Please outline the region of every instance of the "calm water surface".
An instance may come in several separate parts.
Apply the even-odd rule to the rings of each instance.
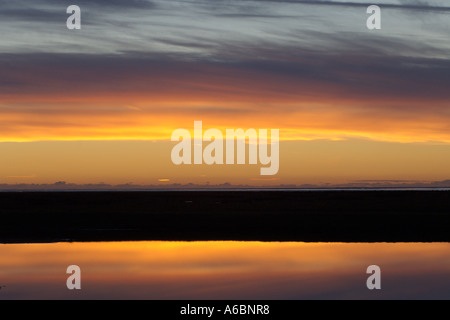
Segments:
[[[73,243],[29,244],[0,244],[0,299],[287,299],[450,299],[450,243],[444,243],[354,243],[273,243],[251,242],[148,242]],[[371,291],[366,288],[367,266],[376,264],[381,268],[381,290]],[[66,286],[67,277],[66,270],[69,265],[78,265],[81,269],[81,290],[68,290]]]

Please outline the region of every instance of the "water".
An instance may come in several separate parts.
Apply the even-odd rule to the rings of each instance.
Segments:
[[[47,244],[0,244],[0,299],[281,299],[285,300],[300,299],[450,299],[450,243],[291,243],[235,242],[167,242],[145,241],[136,242],[51,243]],[[66,286],[68,265],[78,265],[81,269],[81,290],[68,290]],[[378,265],[381,269],[381,290],[369,290],[365,283],[369,276],[366,271],[369,265]]]

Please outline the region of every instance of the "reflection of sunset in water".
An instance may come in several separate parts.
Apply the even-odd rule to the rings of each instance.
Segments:
[[[351,244],[337,243],[272,243],[250,242],[117,242],[109,243],[0,244],[0,285],[6,285],[0,292],[0,299],[19,298],[51,299],[56,298],[166,299],[293,299],[316,298],[450,298],[450,243]],[[380,265],[382,273],[382,291],[369,291],[366,287],[366,268],[373,264]],[[69,291],[66,287],[66,267],[73,264],[81,266],[82,291]]]

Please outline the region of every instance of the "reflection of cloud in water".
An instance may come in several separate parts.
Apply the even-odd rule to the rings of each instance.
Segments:
[[[0,280],[8,287],[2,289],[0,299],[26,299],[30,298],[47,299],[98,298],[121,299],[245,299],[398,298],[450,298],[450,244],[444,243],[388,244],[298,243],[222,242],[117,242],[109,243],[9,244],[0,246],[0,265]],[[80,265],[82,272],[82,291],[70,291],[66,289],[66,267],[73,264]],[[369,291],[366,287],[366,267],[373,264],[380,265],[382,273],[382,291]]]

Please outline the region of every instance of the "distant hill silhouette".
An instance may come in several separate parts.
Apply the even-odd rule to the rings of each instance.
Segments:
[[[85,190],[124,190],[122,191],[145,190],[198,189],[259,189],[263,188],[276,189],[374,189],[391,188],[395,189],[424,188],[450,188],[450,180],[434,181],[428,182],[404,180],[360,180],[341,184],[332,184],[328,183],[322,184],[297,184],[262,185],[255,185],[231,184],[227,182],[220,184],[199,184],[189,183],[185,184],[173,183],[142,185],[129,183],[113,185],[104,183],[90,184],[77,184],[63,181],[59,181],[51,184],[0,184],[0,191],[10,191],[33,190],[41,191],[46,190],[51,191],[70,190],[68,191]]]

